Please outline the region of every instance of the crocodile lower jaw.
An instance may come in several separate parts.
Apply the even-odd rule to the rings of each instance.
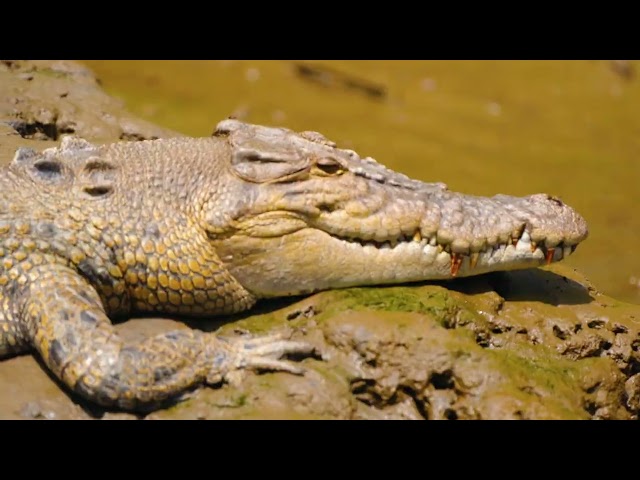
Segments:
[[[430,259],[430,269],[434,270],[434,278],[461,277],[492,271],[518,269],[538,266],[562,260],[572,254],[578,245],[567,246],[560,244],[554,247],[547,247],[544,243],[536,244],[530,240],[529,232],[525,230],[519,239],[490,246],[479,252],[459,253],[452,252],[450,245],[441,245],[436,242],[434,237],[430,240],[423,238],[403,238],[399,240],[380,242],[342,237],[330,234],[331,237],[340,242],[347,248],[357,250],[365,255],[380,255],[384,256],[385,252],[396,254],[406,253],[409,257],[417,254],[426,259]],[[435,272],[448,273],[440,275]]]

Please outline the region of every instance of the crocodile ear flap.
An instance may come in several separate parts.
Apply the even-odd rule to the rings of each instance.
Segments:
[[[250,182],[258,183],[286,181],[308,169],[309,162],[302,158],[292,152],[288,152],[281,150],[277,152],[270,152],[266,150],[250,148],[236,147],[233,155],[232,164],[234,171],[243,179]]]

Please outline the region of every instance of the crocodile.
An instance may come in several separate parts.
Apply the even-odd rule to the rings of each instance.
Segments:
[[[202,385],[224,383],[243,371],[281,370],[295,374],[305,373],[297,359],[313,353],[313,346],[285,335],[225,337],[193,328],[172,331],[129,344],[117,335],[112,322],[138,314],[158,314],[205,318],[249,310],[259,299],[304,294],[327,289],[464,277],[494,271],[537,267],[568,257],[588,235],[585,219],[558,198],[548,195],[479,197],[450,191],[445,184],[419,182],[336,144],[319,133],[248,124],[234,119],[221,120],[211,137],[187,137],[95,144],[78,137],[64,136],[58,146],[40,151],[20,147],[9,165],[0,171],[0,356],[5,357],[34,351],[61,385],[95,404],[127,410],[145,410],[182,396]]]

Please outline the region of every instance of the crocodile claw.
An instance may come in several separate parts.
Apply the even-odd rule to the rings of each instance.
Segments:
[[[308,356],[315,352],[315,347],[305,342],[287,340],[284,334],[280,333],[247,339],[243,337],[235,338],[226,338],[216,337],[216,344],[213,348],[214,368],[207,377],[207,383],[215,384],[225,380],[235,384],[242,375],[242,371],[250,370],[259,371],[282,371],[297,375],[305,374],[305,369],[287,360],[280,360],[284,355],[293,354]]]

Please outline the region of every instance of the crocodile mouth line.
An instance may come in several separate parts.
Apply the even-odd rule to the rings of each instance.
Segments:
[[[555,261],[561,260],[572,254],[577,249],[577,244],[567,245],[561,242],[553,246],[547,246],[545,242],[532,242],[528,229],[522,229],[518,236],[514,235],[506,242],[498,242],[492,245],[486,244],[484,248],[477,251],[456,252],[452,250],[452,245],[438,243],[436,235],[430,238],[423,237],[418,230],[412,237],[404,235],[383,241],[345,236],[327,232],[331,237],[351,247],[371,248],[380,251],[391,251],[419,247],[426,253],[428,248],[435,249],[437,254],[446,253],[450,258],[450,273],[452,277],[456,277],[464,261],[468,259],[469,269],[473,270],[484,259],[486,263],[494,263],[497,259],[511,257],[513,263],[518,259],[537,259],[543,260],[548,265]],[[519,255],[515,256],[516,250]]]

